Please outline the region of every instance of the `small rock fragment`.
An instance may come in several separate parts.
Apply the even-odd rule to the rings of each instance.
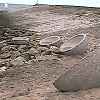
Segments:
[[[15,66],[19,66],[24,64],[26,62],[24,58],[20,56],[15,59],[11,61],[11,64]]]
[[[0,78],[4,77],[5,73],[7,69],[4,65],[4,67],[1,67],[0,70]]]
[[[38,52],[35,48],[31,48],[28,52],[29,54],[34,56],[34,55],[38,54]]]
[[[0,68],[0,73],[6,71],[7,68],[5,66],[3,67]]]
[[[27,49],[26,45],[20,45],[18,49],[18,51],[22,53],[26,51],[27,50],[26,47]]]
[[[15,45],[6,45],[8,46],[4,46],[1,50],[2,53],[8,53],[10,51],[16,51],[17,50]]]
[[[50,49],[50,51],[55,52],[59,52],[59,48],[55,46],[51,46]]]
[[[43,52],[49,49],[46,47],[39,47],[36,49],[40,52]]]
[[[0,48],[4,47],[5,45],[6,47],[6,41],[1,41],[0,44]]]
[[[27,37],[16,37],[12,38],[13,43],[18,45],[22,45],[29,44],[30,39]]]
[[[29,61],[31,58],[31,56],[28,52],[24,52],[22,56],[23,57],[24,57],[26,61]]]
[[[11,54],[9,53],[4,53],[0,55],[1,60],[2,59],[6,59],[11,57]]]
[[[11,59],[15,59],[22,54],[18,51],[13,51],[9,53],[11,53]]]

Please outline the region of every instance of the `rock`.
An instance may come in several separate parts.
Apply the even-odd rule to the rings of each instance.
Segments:
[[[54,46],[51,46],[50,49],[51,51],[56,53],[59,52],[60,52],[58,47]]]
[[[0,59],[0,67],[5,67],[3,66],[8,67],[10,66],[10,60],[8,59]]]
[[[11,54],[9,53],[4,53],[0,55],[1,60],[2,59],[6,59],[11,57]]]
[[[12,38],[13,43],[17,45],[22,45],[29,44],[30,39],[27,37],[16,37]]]
[[[36,63],[36,59],[31,59],[33,60],[30,60],[26,63],[30,65],[31,65],[35,63]]]
[[[18,51],[22,53],[26,51],[27,49],[26,50],[27,46],[25,45],[20,45],[18,49]]]
[[[1,41],[0,44],[0,48],[4,47],[5,45],[6,47],[6,41],[4,40],[5,41]]]
[[[7,69],[5,66],[4,67],[0,67],[0,78],[4,77],[5,73]]]
[[[6,45],[8,46],[4,46],[1,50],[1,53],[7,53],[11,51],[16,51],[17,50],[15,45]]]
[[[13,51],[9,53],[11,53],[11,59],[15,59],[22,54],[18,51]]]
[[[100,48],[97,49],[93,52],[91,53],[84,59],[78,64],[74,66],[66,71],[66,73],[62,75],[54,82],[54,86],[60,91],[76,91],[84,89],[87,89],[100,87]]]
[[[36,49],[40,52],[43,52],[49,49],[46,47],[39,47]]]
[[[15,66],[19,66],[24,64],[26,62],[24,58],[20,56],[15,59],[11,61],[11,64]]]
[[[24,52],[22,55],[22,57],[24,57],[26,61],[27,61],[31,60],[31,56],[28,52]]]
[[[28,52],[29,54],[34,56],[35,55],[39,53],[35,48],[31,48]]]
[[[4,70],[5,72],[7,68],[5,66],[0,68],[0,73],[4,72]]]

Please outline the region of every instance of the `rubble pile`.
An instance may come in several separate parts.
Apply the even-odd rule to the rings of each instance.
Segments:
[[[53,46],[52,47],[52,48],[40,46],[39,44],[40,36],[36,34],[36,32],[31,31],[23,29],[23,28],[14,27],[12,28],[7,28],[3,27],[0,29],[0,74],[8,69],[10,68],[8,67],[19,66],[26,64],[32,64],[29,62],[40,61],[40,57],[42,61],[43,60],[47,60],[47,57],[44,56],[48,55],[48,59],[54,56],[50,56],[55,52],[57,52],[57,47]],[[5,68],[5,70],[1,70],[1,69]]]

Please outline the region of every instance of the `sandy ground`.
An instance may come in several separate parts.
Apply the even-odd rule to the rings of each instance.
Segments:
[[[0,78],[0,100],[99,100],[100,98],[100,90],[99,88],[95,89],[81,90],[77,92],[67,92],[63,93],[58,91],[53,85],[53,82],[63,73],[68,69],[81,61],[81,59],[94,50],[97,45],[99,44],[100,40],[100,13],[100,9],[95,9],[77,8],[71,7],[73,8],[53,7],[46,6],[43,6],[39,7],[34,7],[30,9],[25,10],[14,13],[16,17],[16,24],[22,27],[23,28],[28,30],[36,34],[38,34],[40,38],[42,38],[53,35],[57,35],[61,37],[62,38],[67,39],[74,35],[81,33],[88,33],[88,36],[89,48],[85,54],[81,55],[68,56],[64,55],[56,54],[53,53],[45,56],[48,56],[48,58],[43,60],[38,61],[34,61],[21,66],[11,67],[7,70],[4,76]]]

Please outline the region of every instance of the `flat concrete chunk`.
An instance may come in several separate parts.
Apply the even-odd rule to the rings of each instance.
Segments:
[[[16,37],[12,38],[12,41],[15,43],[13,44],[17,44],[21,45],[28,44],[30,39],[26,37]]]
[[[73,68],[72,68],[66,72],[66,73],[62,75],[54,82],[54,86],[60,91],[75,91],[84,89],[95,88],[100,87],[100,48],[99,48],[94,52],[93,52],[90,54],[89,55],[87,58],[82,61],[77,65],[73,66]]]

